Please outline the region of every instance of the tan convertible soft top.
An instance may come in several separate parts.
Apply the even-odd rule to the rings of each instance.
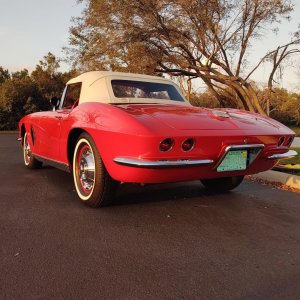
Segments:
[[[138,74],[117,72],[103,71],[94,71],[90,72],[84,73],[77,77],[70,80],[67,84],[68,85],[76,83],[82,83],[82,87],[81,91],[79,104],[86,102],[116,103],[124,102],[133,103],[137,102],[140,103],[156,103],[159,101],[159,103],[175,103],[171,100],[158,99],[158,101],[154,99],[142,98],[134,99],[136,98],[128,98],[124,99],[116,98],[114,95],[111,84],[111,80],[131,80],[136,81],[155,82],[159,83],[170,84],[174,86],[178,91],[182,96],[182,94],[179,88],[175,83],[170,80],[161,77]],[[186,104],[185,102],[181,102],[182,104]],[[179,105],[181,103],[176,101]]]

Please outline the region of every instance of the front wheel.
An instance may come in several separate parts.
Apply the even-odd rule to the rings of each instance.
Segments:
[[[28,135],[26,132],[23,139],[23,157],[25,166],[30,169],[36,169],[41,167],[43,163],[37,160],[32,152],[30,144],[28,140]]]
[[[73,175],[76,191],[81,201],[85,204],[92,207],[100,207],[105,206],[111,203],[113,199],[113,195],[116,187],[116,182],[111,178],[106,169],[101,158],[101,157],[93,140],[86,132],[80,135],[76,145],[73,158]]]
[[[227,191],[231,190],[235,188],[241,184],[244,178],[244,176],[232,176],[234,177],[230,177],[218,178],[201,180],[202,183],[207,189],[217,191]]]

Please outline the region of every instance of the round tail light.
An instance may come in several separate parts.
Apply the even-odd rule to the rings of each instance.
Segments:
[[[281,137],[278,141],[278,145],[279,147],[282,146],[285,140],[285,137]]]
[[[182,144],[182,150],[185,152],[189,151],[193,149],[195,144],[195,140],[193,138],[189,138],[185,140]]]
[[[294,138],[295,137],[291,136],[287,139],[286,146],[289,147],[292,145]]]
[[[160,151],[165,152],[169,151],[170,150],[171,150],[174,145],[174,140],[171,138],[167,138],[162,141],[161,142],[159,146]]]

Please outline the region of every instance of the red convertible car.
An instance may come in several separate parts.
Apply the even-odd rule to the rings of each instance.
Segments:
[[[24,162],[28,168],[39,168],[44,162],[72,173],[77,193],[82,202],[93,207],[105,206],[112,200],[117,182],[144,183],[156,183],[201,180],[205,187],[221,191],[233,189],[241,183],[245,175],[252,174],[270,169],[276,164],[279,159],[295,156],[296,152],[289,149],[294,137],[294,132],[272,119],[256,114],[234,109],[211,109],[195,107],[186,102],[178,87],[170,80],[158,77],[134,74],[95,71],[82,74],[68,82],[61,98],[52,98],[53,111],[33,113],[24,117],[19,123],[19,140],[23,148]]]

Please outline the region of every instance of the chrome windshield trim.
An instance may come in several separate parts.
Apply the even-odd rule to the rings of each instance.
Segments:
[[[214,168],[216,170],[218,167],[222,162],[229,151],[236,150],[244,150],[255,149],[259,149],[259,150],[256,156],[247,166],[247,168],[254,162],[264,148],[266,146],[263,144],[247,144],[243,145],[231,145],[226,147],[224,152],[220,159]]]
[[[151,161],[139,159],[129,158],[118,157],[114,159],[114,162],[121,165],[139,168],[159,169],[178,168],[185,168],[190,167],[203,166],[210,165],[214,163],[214,161],[209,159],[203,160],[177,160],[173,161],[167,160],[155,161]]]
[[[298,155],[298,153],[297,152],[293,150],[289,150],[288,152],[280,154],[275,154],[267,157],[267,159],[271,160],[275,160],[284,159],[292,158]]]

